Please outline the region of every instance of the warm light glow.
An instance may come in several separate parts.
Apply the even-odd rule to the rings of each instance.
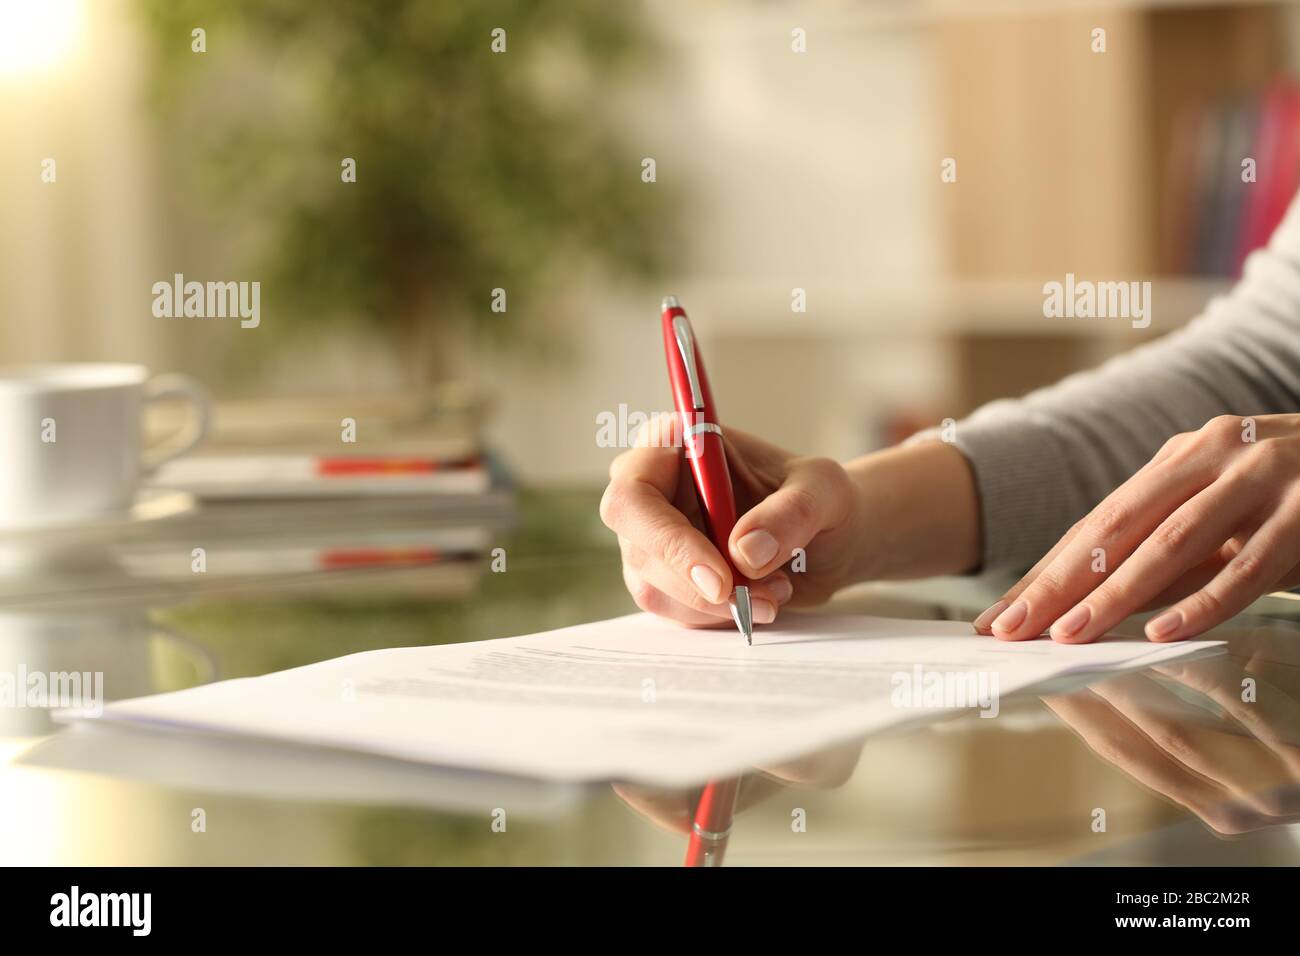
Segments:
[[[83,16],[83,0],[0,0],[0,76],[11,76],[38,72],[55,64],[69,52],[81,28]]]

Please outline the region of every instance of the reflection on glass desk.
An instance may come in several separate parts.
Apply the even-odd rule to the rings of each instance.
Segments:
[[[1267,598],[1210,636],[1228,641],[1230,653],[1005,699],[995,721],[964,714],[754,771],[743,780],[727,864],[1293,864],[1300,861],[1300,700],[1300,604]],[[233,551],[212,513],[151,532],[147,540],[82,545],[26,561],[10,552],[0,570],[0,671],[103,671],[108,698],[128,697],[288,668],[368,649],[496,638],[607,618],[636,610],[622,587],[616,544],[595,517],[598,492],[523,494],[511,522],[482,523],[473,541],[440,528],[400,527],[391,534],[413,534],[409,559],[297,566],[292,557],[348,516],[275,517],[264,530],[278,556],[265,567],[243,555],[245,574],[220,574],[215,558]],[[43,708],[0,708],[0,864],[681,864],[695,794],[630,786],[576,787],[419,766],[352,754],[230,739],[57,725]],[[944,579],[858,588],[836,599],[835,610],[900,617],[969,619],[997,596],[1001,581]],[[207,571],[190,571],[191,553],[213,541]],[[506,567],[492,571],[494,548]]]

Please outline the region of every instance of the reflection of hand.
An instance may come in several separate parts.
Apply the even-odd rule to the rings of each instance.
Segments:
[[[833,790],[847,782],[856,767],[861,750],[861,742],[855,742],[826,750],[805,758],[766,768],[758,768],[742,777],[736,803],[736,814],[790,787]],[[614,791],[632,808],[656,824],[674,833],[689,834],[701,788],[685,789],[658,788],[631,784],[619,783],[613,785]]]
[[[1300,820],[1300,703],[1296,696],[1298,674],[1293,660],[1267,660],[1257,656],[1244,667],[1241,657],[1225,656],[1155,667],[1152,671],[1212,704],[1224,716],[1215,719],[1146,675],[1131,674],[1104,681],[1080,692],[1043,698],[1049,707],[1079,734],[1094,751],[1145,786],[1183,806],[1220,834],[1236,834]],[[1254,679],[1253,702],[1243,701],[1243,678]]]
[[[977,629],[1005,640],[1033,639],[1049,627],[1053,639],[1074,644],[1095,640],[1131,614],[1150,606],[1173,605],[1145,625],[1150,640],[1169,641],[1191,637],[1227,620],[1269,590],[1295,583],[1300,553],[1300,415],[1270,415],[1251,419],[1229,416],[1214,419],[1198,431],[1173,437],[1151,461],[1083,518],[1002,600],[976,618]]]

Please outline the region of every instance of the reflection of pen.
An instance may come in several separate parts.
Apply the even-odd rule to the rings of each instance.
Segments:
[[[731,828],[740,781],[734,778],[709,783],[704,788],[695,812],[684,865],[688,867],[710,867],[721,866]]]
[[[736,504],[727,464],[723,439],[703,362],[689,320],[675,296],[668,296],[662,302],[662,323],[666,356],[675,405],[683,426],[683,441],[694,478],[702,513],[711,538],[731,569],[735,587],[729,603],[735,623],[748,642],[752,644],[752,615],[748,580],[737,571],[729,555],[728,541],[737,519]]]

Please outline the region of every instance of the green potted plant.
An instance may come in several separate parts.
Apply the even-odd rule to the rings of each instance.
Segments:
[[[668,205],[661,186],[641,181],[641,156],[611,128],[613,81],[650,52],[634,6],[605,0],[444,2],[437,0],[139,0],[151,42],[152,98],[183,191],[218,241],[238,246],[242,265],[262,279],[266,332],[292,335],[354,325],[365,335],[385,336],[417,385],[442,385],[455,378],[455,348],[469,342],[538,346],[540,305],[565,278],[595,267],[619,274],[650,275],[661,262]]]

